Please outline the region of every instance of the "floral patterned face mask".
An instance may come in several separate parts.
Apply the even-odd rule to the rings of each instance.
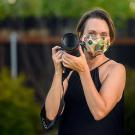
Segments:
[[[93,35],[90,34],[85,35],[83,36],[83,40],[81,44],[85,49],[87,52],[91,53],[93,57],[97,56],[98,54],[103,53],[108,49],[110,45],[110,41],[108,40],[104,37],[96,38],[91,36]]]

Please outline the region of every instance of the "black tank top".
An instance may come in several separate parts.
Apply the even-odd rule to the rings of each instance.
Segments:
[[[65,95],[65,108],[60,120],[58,131],[58,135],[123,135],[123,122],[124,124],[123,117],[124,97],[123,95],[121,99],[111,112],[104,118],[102,120],[96,121],[93,117],[88,107],[83,90],[81,83],[80,77],[79,77],[78,73],[74,71],[71,76],[69,80],[69,83],[67,91]],[[101,87],[101,83],[99,77],[99,70],[98,72],[99,65],[98,67],[91,71],[90,72],[91,75],[94,83],[98,91],[99,91]],[[108,60],[107,61],[100,65],[100,66],[107,62]]]

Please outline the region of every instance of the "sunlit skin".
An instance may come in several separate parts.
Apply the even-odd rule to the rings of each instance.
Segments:
[[[60,95],[58,94],[58,90],[56,90],[59,86],[59,92],[62,91],[62,87],[59,83],[62,75],[62,72],[61,61],[65,67],[70,68],[75,71],[77,71],[80,77],[83,88],[84,94],[90,111],[95,119],[96,120],[100,120],[104,118],[116,105],[121,98],[125,85],[126,75],[124,66],[112,60],[108,62],[99,68],[99,77],[102,85],[100,90],[99,93],[95,86],[91,77],[90,71],[97,67],[99,65],[104,62],[108,59],[103,53],[101,53],[97,56],[94,58],[90,57],[92,52],[86,52],[84,53],[81,48],[81,46],[79,49],[81,57],[76,57],[69,54],[65,52],[60,51],[56,51],[59,47],[57,46],[52,49],[52,55],[55,69],[55,73],[52,85],[48,94],[45,107],[46,107],[47,112],[47,116],[49,119],[53,119],[56,115],[58,110],[59,102]],[[103,20],[96,18],[92,18],[88,20],[87,20],[84,31],[83,35],[84,35],[91,32],[96,32],[98,37],[105,35],[108,41],[109,39],[110,41],[109,30],[107,23]],[[67,79],[63,82],[64,88],[64,92],[66,92],[68,84],[68,81],[66,81],[70,78],[70,74]],[[51,102],[50,98],[53,98],[53,102],[55,99],[55,104]],[[83,36],[82,36],[81,40],[83,40]]]

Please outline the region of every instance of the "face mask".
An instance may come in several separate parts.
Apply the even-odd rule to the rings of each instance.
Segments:
[[[110,45],[110,41],[106,39],[103,37],[97,38],[99,39],[94,38],[89,34],[85,35],[84,34],[82,45],[85,49],[87,52],[92,53],[90,54],[94,57],[101,53],[104,53],[108,49]]]

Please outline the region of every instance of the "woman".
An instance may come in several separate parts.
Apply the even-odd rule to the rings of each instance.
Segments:
[[[109,45],[113,43],[115,35],[113,22],[107,12],[101,9],[95,9],[84,14],[80,20],[77,27],[77,32],[79,39],[83,42],[85,47],[84,52],[79,46],[80,57],[76,57],[69,54],[58,49],[61,48],[57,46],[52,49],[52,56],[55,68],[55,72],[51,87],[49,91],[42,110],[41,117],[44,118],[44,114],[49,121],[53,121],[56,117],[59,109],[61,96],[64,95],[65,105],[61,113],[58,134],[61,135],[123,135],[123,93],[125,85],[126,76],[125,69],[123,65],[117,62],[106,57],[104,53],[108,48]],[[64,67],[72,69],[72,71],[64,81],[62,86],[62,69],[61,62],[64,66]],[[100,51],[96,50],[96,43],[101,42],[101,38],[104,41],[101,45]],[[95,44],[89,45],[89,38]],[[64,94],[63,92],[64,87]],[[41,120],[44,121],[44,119]]]

